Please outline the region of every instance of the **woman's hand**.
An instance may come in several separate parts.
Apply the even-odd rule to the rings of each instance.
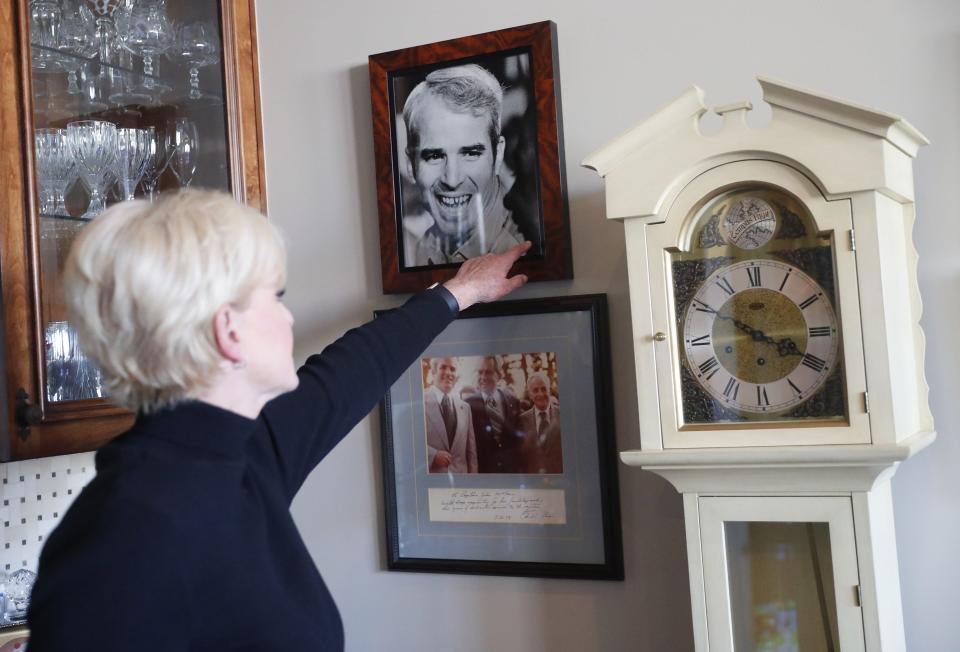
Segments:
[[[443,284],[445,288],[451,292],[457,300],[461,311],[475,303],[493,301],[508,294],[526,283],[528,278],[523,274],[518,274],[508,278],[507,275],[515,262],[530,248],[532,243],[528,241],[517,245],[501,254],[489,254],[469,259],[462,264],[455,277]]]

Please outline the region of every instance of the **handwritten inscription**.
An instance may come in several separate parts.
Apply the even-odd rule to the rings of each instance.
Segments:
[[[566,524],[564,491],[559,489],[480,489],[462,488],[458,489],[430,488],[428,492],[430,521],[453,522],[541,524]]]

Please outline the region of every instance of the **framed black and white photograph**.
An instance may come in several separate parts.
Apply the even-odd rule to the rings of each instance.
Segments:
[[[401,570],[604,579],[622,579],[622,551],[610,377],[606,300],[604,294],[502,302],[472,307],[455,320],[393,386],[381,405],[388,567]]]
[[[385,292],[413,291],[450,277],[464,260],[491,252],[500,253],[528,239],[533,245],[517,265],[532,281],[572,278],[563,158],[556,48],[556,27],[550,21],[374,55],[369,60],[378,187],[383,284]]]

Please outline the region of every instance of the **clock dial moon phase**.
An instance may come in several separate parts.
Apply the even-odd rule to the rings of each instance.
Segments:
[[[749,250],[756,249],[768,243],[773,236],[777,225],[776,211],[765,201],[756,197],[747,196],[734,201],[724,213],[720,221],[720,233],[728,243],[740,248]]]
[[[836,316],[826,293],[813,279],[794,266],[768,258],[740,262],[717,269],[701,285],[688,306],[683,323],[683,345],[690,370],[702,388],[721,404],[737,411],[751,413],[772,413],[787,410],[805,401],[819,389],[830,375],[837,360],[839,339]]]

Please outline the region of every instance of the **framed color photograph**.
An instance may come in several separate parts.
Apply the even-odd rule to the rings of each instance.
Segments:
[[[549,21],[369,56],[369,64],[377,183],[383,287],[385,293],[412,292],[452,277],[461,262],[489,252],[501,252],[528,239],[534,244],[516,268],[535,281],[573,278],[564,167],[555,24]]]
[[[388,568],[398,570],[601,579],[623,579],[622,548],[611,392],[606,296],[589,295],[502,302],[477,306],[462,313],[391,388],[381,405]]]

